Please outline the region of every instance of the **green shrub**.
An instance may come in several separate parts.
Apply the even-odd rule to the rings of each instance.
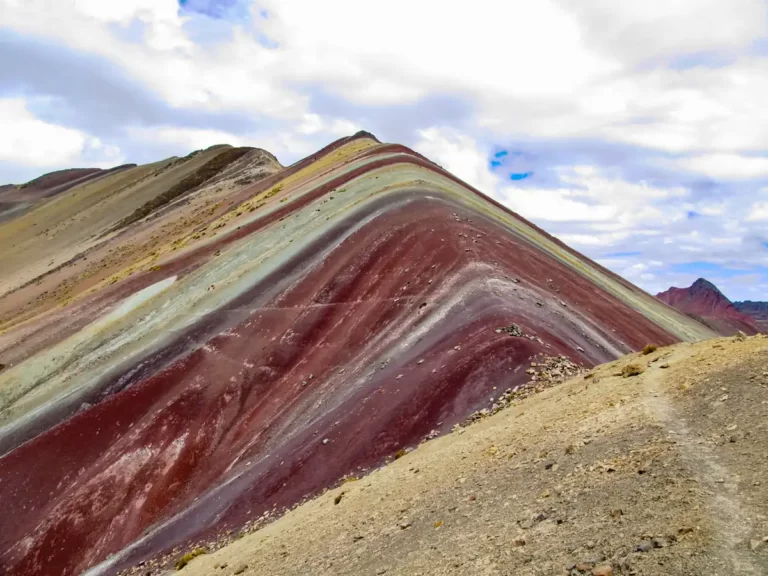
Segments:
[[[190,561],[196,557],[206,553],[207,552],[205,548],[197,548],[185,554],[180,558],[176,564],[176,570],[180,570],[184,568]]]

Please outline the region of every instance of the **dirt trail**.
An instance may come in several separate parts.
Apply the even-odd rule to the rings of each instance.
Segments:
[[[706,503],[709,510],[713,532],[713,550],[722,564],[731,566],[734,574],[765,574],[765,565],[761,568],[750,550],[740,545],[748,540],[753,529],[750,513],[745,507],[739,486],[740,480],[738,473],[729,468],[701,436],[692,430],[685,417],[681,416],[665,391],[663,373],[658,371],[651,371],[644,379],[644,385],[649,389],[646,401],[652,416],[658,420],[675,439],[682,458],[688,468],[693,472],[708,496]],[[689,348],[676,351],[668,360],[675,363],[690,361],[694,349]]]
[[[339,486],[219,550],[196,557],[180,573],[191,575],[322,574],[442,574],[529,575],[570,574],[706,575],[768,574],[768,338],[757,337],[739,341],[729,338],[662,348],[647,356],[635,354],[596,368],[588,378],[580,377],[520,401],[497,414],[446,436],[425,443],[401,458],[359,480]],[[618,374],[628,364],[638,364],[645,372],[626,378]],[[147,564],[134,573],[157,573]]]

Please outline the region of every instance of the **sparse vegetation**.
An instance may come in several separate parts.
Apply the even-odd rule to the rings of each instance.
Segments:
[[[180,196],[192,190],[218,174],[227,166],[240,158],[252,149],[249,148],[234,148],[223,151],[191,174],[163,193],[144,204],[127,217],[120,221],[112,230],[117,230],[140,220]]]
[[[397,451],[394,456],[395,460],[401,458],[407,454],[407,450],[403,448]]]
[[[205,548],[200,547],[193,550],[185,554],[180,558],[176,564],[176,570],[180,570],[184,568],[190,561],[196,557],[206,553],[207,552]]]
[[[640,365],[636,364],[626,364],[621,371],[621,376],[627,378],[627,377],[636,376],[642,374],[644,370]]]
[[[652,353],[658,349],[657,345],[653,344],[647,344],[642,350],[642,354],[644,355],[648,355]]]

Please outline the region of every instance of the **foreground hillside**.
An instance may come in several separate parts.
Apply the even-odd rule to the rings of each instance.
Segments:
[[[273,523],[217,551],[197,557],[179,573],[186,575],[414,574],[625,575],[756,575],[768,573],[768,406],[768,338],[756,337],[741,341],[721,339],[660,349],[648,355],[633,354],[525,399],[514,400],[512,406],[476,424],[424,444],[398,460],[354,482],[344,484],[307,503]],[[620,376],[629,364],[645,370],[638,376]]]
[[[529,383],[530,362],[561,355],[586,368],[645,346],[710,337],[711,331],[574,251],[407,148],[383,143],[361,132],[284,169],[266,150],[217,146],[190,155],[108,173],[62,191],[0,225],[0,497],[5,517],[0,535],[0,572],[15,574],[76,574],[93,567],[106,574],[224,530],[238,530],[267,511],[292,505],[351,474],[360,474],[428,435],[444,434],[474,411],[491,406],[496,391]]]

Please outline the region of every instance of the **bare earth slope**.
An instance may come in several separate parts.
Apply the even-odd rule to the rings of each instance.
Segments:
[[[722,339],[670,346],[647,356],[635,354],[594,369],[592,378],[579,377],[524,400],[479,423],[425,444],[403,457],[357,481],[340,486],[288,513],[284,517],[216,552],[197,557],[180,573],[190,576],[341,574],[357,575],[516,574],[758,575],[768,573],[768,367],[768,338],[756,337],[741,341]],[[631,362],[644,368],[644,374],[626,378],[615,375]],[[328,446],[329,458],[338,449]]]

